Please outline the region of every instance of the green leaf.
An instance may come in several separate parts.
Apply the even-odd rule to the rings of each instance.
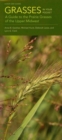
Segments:
[[[41,96],[41,97],[31,110],[25,118],[23,122],[19,128],[12,134],[14,135],[12,135],[7,139],[10,140],[18,140],[18,139],[21,135],[23,131],[32,118],[36,112],[38,108],[44,99],[50,88]]]

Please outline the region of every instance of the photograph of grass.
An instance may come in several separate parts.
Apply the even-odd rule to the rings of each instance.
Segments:
[[[62,36],[0,36],[0,140],[59,140],[57,139],[62,140]]]

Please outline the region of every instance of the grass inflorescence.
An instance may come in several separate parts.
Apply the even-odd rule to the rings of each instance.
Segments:
[[[39,64],[39,66],[35,73],[33,74],[32,78],[27,79],[20,75],[21,74],[17,75],[19,74],[22,68],[18,70],[19,71],[14,73],[14,72],[9,74],[5,74],[5,73],[2,69],[1,71],[0,80],[1,78],[0,87],[3,88],[5,91],[6,93],[7,89],[11,89],[9,90],[15,89],[13,90],[17,93],[15,94],[10,95],[12,96],[8,96],[4,94],[4,99],[3,97],[1,102],[2,109],[4,105],[9,106],[9,110],[8,121],[7,121],[5,130],[4,135],[4,140],[6,139],[8,131],[16,112],[17,112],[17,108],[21,105],[19,104],[26,99],[28,95],[35,94],[37,91],[37,93],[44,88],[45,88],[45,91],[49,89],[49,87],[50,87],[55,84],[58,83],[62,85],[62,65],[61,60],[56,62],[55,62],[49,65],[51,66],[47,65],[45,65],[44,68],[40,66],[42,66],[42,64]],[[22,50],[23,51],[18,52],[13,59],[8,59],[11,57],[9,57],[11,53],[11,40],[8,41],[6,48],[6,53],[5,51],[6,55],[6,63],[4,67],[5,70],[7,67],[11,67],[11,64],[16,63],[17,66],[20,63],[25,63],[23,62],[27,60],[25,59],[29,59],[31,54],[32,54],[33,45],[32,44],[35,40],[36,42],[36,38],[34,38],[34,39],[28,42]],[[49,125],[53,125],[60,126],[60,123],[53,122],[55,123],[48,122]],[[10,82],[6,84],[5,84],[5,80],[9,80]],[[44,94],[42,92],[40,96]],[[53,99],[51,103],[53,104]],[[17,91],[15,90],[18,89]],[[56,106],[56,101],[55,104]],[[47,68],[45,67],[47,66]],[[9,102],[9,105],[8,104]]]

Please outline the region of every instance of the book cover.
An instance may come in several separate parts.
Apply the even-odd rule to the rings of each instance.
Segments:
[[[56,0],[55,1],[51,0],[40,0],[36,1],[30,0],[0,0],[0,139],[3,140],[58,140],[58,139],[62,140],[62,1]]]

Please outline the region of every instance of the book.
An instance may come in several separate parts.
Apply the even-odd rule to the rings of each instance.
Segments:
[[[0,0],[0,138],[3,140],[46,140],[53,140],[51,139],[55,140],[62,139],[61,135],[62,133],[61,126],[62,128],[62,119],[61,115],[62,111],[62,20],[61,22],[62,16],[62,2],[58,0],[52,1],[54,0],[40,0],[36,1],[30,0],[17,0],[19,1],[13,0]]]

